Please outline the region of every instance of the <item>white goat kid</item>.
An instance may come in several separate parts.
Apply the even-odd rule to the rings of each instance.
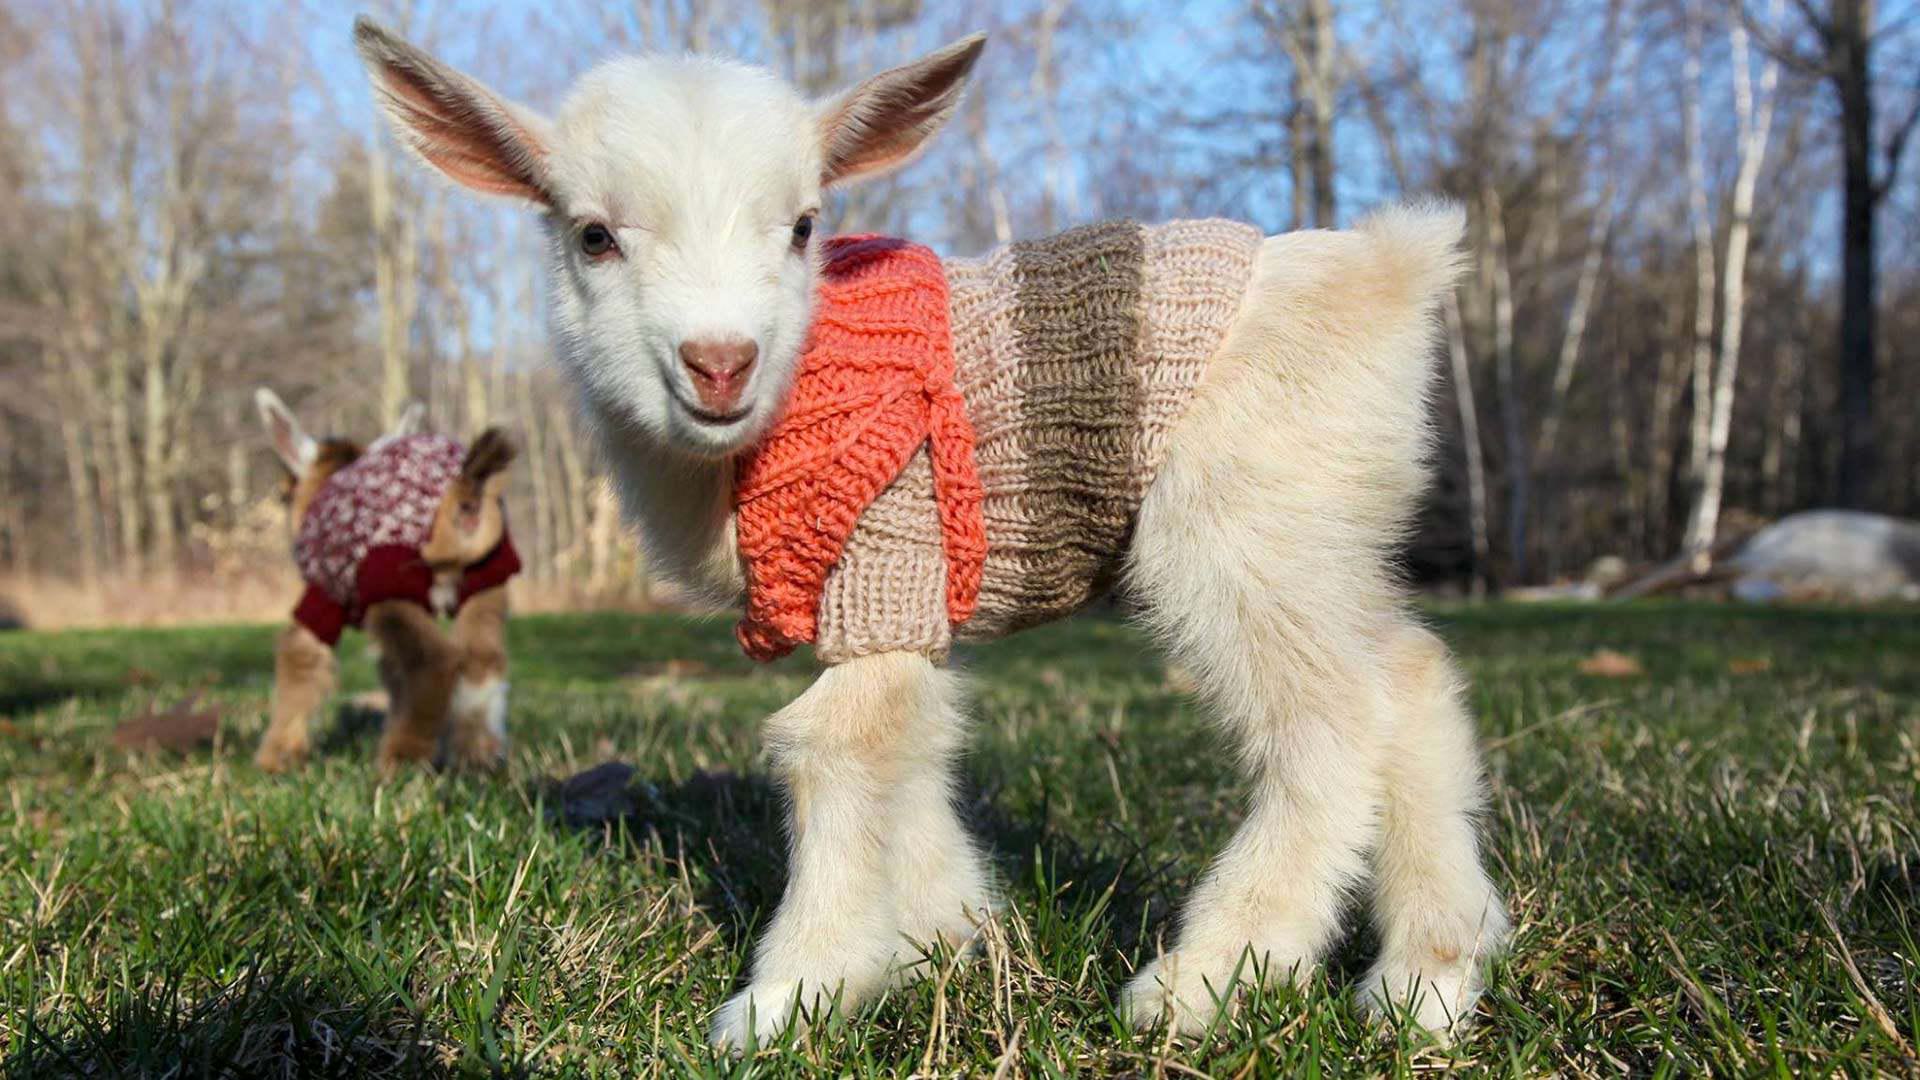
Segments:
[[[1251,775],[1252,803],[1246,822],[1199,883],[1171,947],[1136,974],[1124,1001],[1131,1021],[1202,1031],[1231,999],[1234,979],[1301,977],[1334,940],[1347,896],[1371,874],[1382,950],[1366,992],[1443,1031],[1465,1017],[1507,929],[1502,901],[1480,865],[1473,821],[1484,787],[1459,679],[1442,645],[1410,616],[1388,560],[1423,487],[1433,306],[1455,276],[1461,219],[1449,210],[1399,209],[1379,213],[1351,232],[1306,232],[1249,241],[1250,280],[1177,423],[1125,541],[1126,581],[1173,655],[1193,671]],[[901,165],[952,112],[984,40],[973,36],[817,104],[762,70],[711,59],[616,59],[586,74],[551,122],[507,101],[364,19],[355,38],[400,141],[458,184],[532,205],[545,225],[555,338],[654,566],[719,598],[738,600],[744,585],[733,512],[736,461],[769,431],[790,391],[821,284],[821,253],[809,238],[825,189]],[[926,943],[967,944],[994,903],[989,868],[952,807],[952,768],[967,726],[957,681],[920,650],[846,657],[767,724],[772,761],[791,798],[792,861],[787,891],[756,952],[750,983],[714,1018],[713,1040],[740,1049],[835,1001],[852,1006],[913,971]]]

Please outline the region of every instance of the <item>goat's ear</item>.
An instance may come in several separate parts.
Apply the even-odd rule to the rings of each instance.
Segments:
[[[367,68],[379,106],[404,146],[454,182],[481,193],[516,198],[546,209],[553,204],[545,166],[550,138],[546,122],[506,101],[476,81],[452,69],[363,15],[354,22],[355,47]]]
[[[956,110],[969,75],[984,47],[987,35],[978,32],[911,63],[877,74],[821,106],[817,120],[822,142],[822,185],[827,186],[889,171],[909,161]]]
[[[319,444],[304,431],[292,413],[272,390],[262,387],[256,390],[256,404],[275,452],[287,469],[296,477],[304,475],[318,457]]]
[[[504,470],[518,454],[518,444],[505,428],[496,425],[488,427],[469,447],[461,468],[460,479],[472,485],[476,489],[490,477]]]
[[[402,415],[387,434],[388,438],[397,438],[415,435],[424,430],[426,407],[421,403],[416,401],[408,404]]]

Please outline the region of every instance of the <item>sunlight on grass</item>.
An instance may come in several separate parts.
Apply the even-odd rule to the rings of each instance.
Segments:
[[[1453,1066],[1484,1073],[1904,1072],[1910,1068],[1920,1005],[1914,962],[1920,822],[1920,628],[1910,612],[1769,612],[1659,605],[1602,609],[1481,607],[1436,613],[1474,679],[1473,699],[1494,778],[1491,855],[1519,927],[1472,1030],[1450,1049],[1363,1021],[1349,991],[1373,947],[1361,927],[1304,987],[1257,993],[1200,1045],[1126,1033],[1113,1014],[1118,988],[1167,931],[1174,907],[1238,818],[1240,793],[1208,728],[1140,637],[1118,622],[1084,619],[966,655],[981,699],[966,811],[997,851],[1010,902],[979,958],[930,957],[933,977],[754,1058],[761,1075],[1031,1074],[1396,1072]],[[367,1076],[481,1072],[731,1073],[703,1044],[704,1022],[741,975],[752,934],[779,896],[785,855],[779,799],[758,761],[757,721],[806,685],[800,660],[758,670],[739,657],[724,623],[661,616],[524,617],[514,626],[514,755],[503,779],[416,776],[376,786],[370,725],[329,721],[306,773],[268,778],[248,763],[269,692],[271,628],[0,636],[0,1051],[10,1074],[203,1072]],[[201,690],[224,719],[215,747],[185,755],[115,751],[107,736],[121,719]],[[554,781],[609,759],[635,767],[622,815],[597,823],[556,807]],[[1604,647],[1637,660],[1640,675],[1582,675],[1578,664]],[[371,665],[349,638],[344,690],[372,688]]]

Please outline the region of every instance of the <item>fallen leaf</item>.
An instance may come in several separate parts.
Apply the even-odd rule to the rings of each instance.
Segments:
[[[114,745],[123,749],[162,748],[186,752],[213,741],[221,723],[218,709],[196,710],[201,694],[195,694],[164,712],[149,711],[122,723],[115,729],[112,740]]]
[[[674,658],[663,662],[644,664],[634,670],[630,676],[645,679],[661,678],[668,679],[691,678],[711,674],[712,670],[711,666],[700,660],[687,658]]]
[[[1585,674],[1611,678],[1630,678],[1642,676],[1645,672],[1639,662],[1631,656],[1609,649],[1600,649],[1581,661],[1578,666],[1579,671]]]
[[[1729,672],[1734,675],[1746,675],[1764,673],[1770,671],[1773,663],[1767,658],[1734,658],[1729,661],[1728,666]]]

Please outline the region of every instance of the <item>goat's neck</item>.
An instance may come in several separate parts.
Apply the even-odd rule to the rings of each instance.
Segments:
[[[745,592],[732,517],[733,463],[698,459],[671,453],[632,433],[610,427],[602,430],[627,520],[635,526],[650,573],[663,577],[719,605],[737,605]]]

